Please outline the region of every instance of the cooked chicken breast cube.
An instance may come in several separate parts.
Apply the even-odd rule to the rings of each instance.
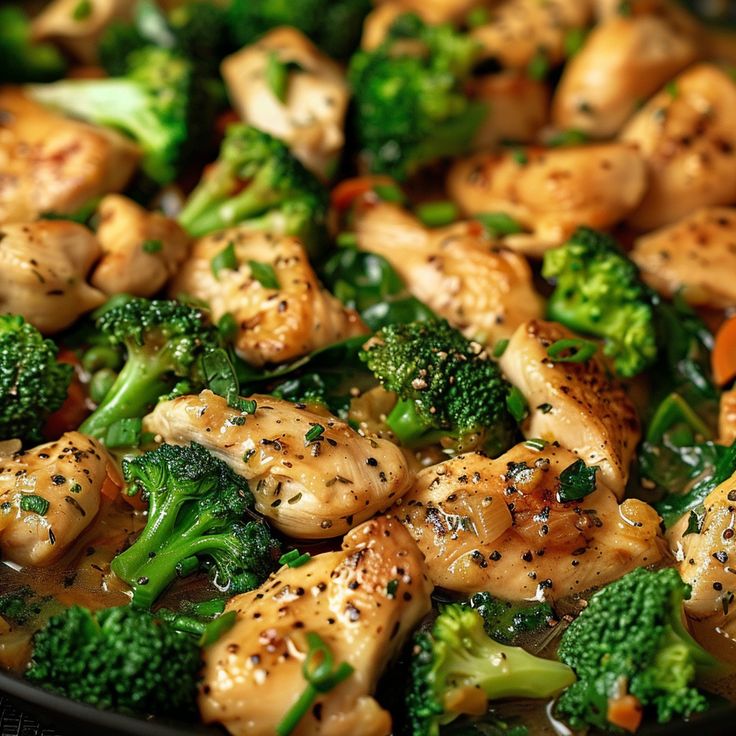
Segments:
[[[235,626],[204,652],[205,664],[199,706],[205,723],[220,722],[234,736],[271,736],[289,708],[296,702],[306,685],[301,669],[308,651],[306,632],[317,634],[331,650],[336,667],[344,661],[354,668],[351,675],[329,692],[320,695],[293,732],[293,736],[383,736],[391,733],[391,716],[372,697],[381,673],[431,606],[430,595],[432,588],[420,550],[401,525],[391,518],[378,517],[352,530],[345,538],[340,551],[320,554],[298,568],[283,567],[258,589],[231,599],[226,610],[238,612]]]
[[[476,222],[465,222],[441,228],[429,229],[409,213],[390,203],[379,203],[358,213],[355,224],[359,248],[384,256],[401,276],[410,292],[471,339],[491,346],[499,339],[510,337],[517,325],[526,320],[541,316],[543,307],[542,300],[534,290],[531,270],[524,257],[505,249],[496,247],[484,236],[482,227]]]
[[[512,216],[528,233],[507,236],[503,241],[508,247],[529,255],[540,255],[547,249],[562,244],[581,224],[605,230],[628,216],[640,202],[646,189],[646,168],[641,156],[633,146],[615,143],[552,149],[531,148],[500,153],[480,153],[457,161],[450,170],[447,185],[450,195],[467,215],[500,212]]]
[[[255,499],[255,509],[268,518],[277,529],[296,538],[328,538],[338,536],[387,507],[407,491],[411,483],[410,472],[401,450],[389,441],[362,436],[340,419],[311,412],[303,404],[294,404],[268,396],[254,395],[257,405],[255,414],[247,415],[230,407],[225,399],[208,390],[196,396],[186,396],[160,403],[144,420],[144,427],[169,444],[200,443],[248,480]],[[312,441],[305,435],[316,426],[323,430]]]
[[[736,439],[736,389],[732,388],[723,392],[720,397],[719,420],[719,442],[728,445],[732,444]]]
[[[640,104],[696,58],[697,50],[693,41],[677,32],[666,20],[650,15],[630,17],[618,15],[594,28],[586,40],[583,48],[567,62],[554,98],[553,111],[553,122],[560,129],[575,129],[597,138],[607,138],[615,135]]]
[[[590,0],[508,0],[504,0],[489,9],[488,22],[472,30],[471,35],[483,46],[483,57],[496,59],[503,67],[519,68],[526,67],[536,55],[541,55],[553,66],[563,61],[565,53],[565,37],[572,29],[583,28],[590,22],[592,12]]]
[[[137,296],[150,297],[159,292],[186,258],[189,247],[189,237],[176,221],[157,212],[149,211],[122,195],[113,194],[105,197],[98,206],[99,223],[97,236],[103,255],[92,276],[92,284],[106,294],[128,293]]]
[[[635,408],[624,388],[609,377],[603,361],[595,356],[584,363],[554,362],[547,353],[548,348],[558,340],[576,337],[573,333],[558,323],[533,320],[520,326],[513,335],[500,360],[500,365],[507,378],[521,391],[529,407],[529,415],[522,427],[525,436],[558,443],[584,460],[587,466],[599,466],[601,479],[619,498],[623,497],[632,459],[640,436],[640,426]]]
[[[32,35],[35,40],[47,40],[59,43],[75,57],[86,64],[96,64],[98,44],[106,28],[115,21],[125,21],[131,19],[136,4],[128,0],[86,0],[89,10],[80,15],[79,9],[80,5],[79,0],[52,0],[32,21]]]
[[[653,564],[662,558],[665,546],[659,531],[660,517],[648,504],[632,498],[620,504],[601,476],[596,478],[596,489],[584,498],[563,503],[560,499],[560,474],[580,459],[570,451],[549,444],[539,450],[521,443],[494,461],[481,453],[464,454],[420,471],[413,487],[392,511],[403,522],[424,553],[433,584],[463,594],[486,591],[507,600],[556,600],[610,582],[637,567]]]
[[[24,97],[17,88],[0,88],[0,224],[30,220],[42,213],[71,214],[98,196],[122,189],[136,169],[140,156],[139,148],[126,138],[110,129],[95,127],[63,117]]]
[[[282,26],[267,33],[255,43],[226,58],[222,64],[222,74],[227,85],[229,96],[242,120],[285,141],[306,167],[324,178],[330,178],[344,143],[344,121],[349,99],[349,93],[343,70],[296,29]],[[275,60],[288,67],[288,79],[283,100],[276,95],[269,81],[268,70]]]
[[[631,256],[641,270],[644,280],[663,295],[671,297],[678,293],[690,305],[726,309],[736,305],[736,208],[709,207],[698,210],[672,225],[640,237],[635,243]]]
[[[649,184],[645,195],[638,208],[629,218],[631,225],[644,231],[672,223],[702,207],[736,204],[736,84],[727,73],[714,65],[700,64],[690,68],[674,79],[639,111],[622,130],[621,140],[637,145],[647,163]]]
[[[109,475],[118,478],[111,459],[98,442],[77,432],[68,432],[59,439],[7,457],[0,457],[0,550],[4,559],[20,565],[47,566],[57,561],[72,547],[79,536],[94,520],[100,506],[100,492]]]
[[[305,250],[297,239],[235,227],[206,236],[195,243],[190,256],[173,281],[170,290],[173,296],[185,293],[208,303],[215,322],[228,312],[234,316],[238,329],[235,345],[237,352],[250,363],[257,366],[290,360],[349,337],[366,333],[367,329],[354,310],[347,309],[320,284],[310,264]],[[212,259],[231,247],[236,264],[236,268],[223,268],[215,275]]]
[[[32,223],[0,225],[0,311],[19,314],[45,334],[52,334],[69,326],[81,315],[101,305],[105,300],[104,294],[91,286],[85,280],[92,265],[100,254],[100,247],[94,235],[82,225],[64,220],[40,220]]]

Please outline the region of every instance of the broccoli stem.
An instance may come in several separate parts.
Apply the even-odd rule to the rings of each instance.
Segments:
[[[432,426],[430,421],[421,416],[417,410],[417,405],[415,399],[399,399],[387,417],[387,424],[400,442],[407,444],[415,442],[429,431]]]

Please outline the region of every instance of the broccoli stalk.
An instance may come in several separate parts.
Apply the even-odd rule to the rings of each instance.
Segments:
[[[444,320],[431,319],[383,327],[366,346],[361,358],[386,389],[397,393],[398,401],[387,417],[387,423],[400,442],[408,445],[427,444],[446,438],[455,441],[459,449],[481,446],[493,454],[499,454],[513,444],[516,426],[506,408],[506,400],[511,388],[496,364],[478,344],[468,340]]]
[[[103,312],[97,320],[97,326],[112,346],[123,345],[127,351],[126,362],[113,384],[96,410],[81,425],[80,432],[103,439],[110,427],[121,419],[142,417],[158,399],[172,389],[176,378],[192,378],[199,367],[199,359],[206,350],[216,348],[219,344],[216,330],[206,323],[205,315],[200,310],[172,301],[150,301],[140,297],[126,301]]]
[[[640,567],[591,596],[588,605],[563,634],[558,652],[560,659],[575,670],[578,680],[559,698],[557,711],[575,729],[591,726],[606,730],[612,727],[607,718],[609,703],[627,694],[635,696],[643,708],[652,707],[661,723],[679,716],[685,717],[708,709],[707,700],[693,684],[697,673],[718,667],[717,660],[697,644],[684,627],[682,619],[682,601],[689,597],[690,589],[673,568],[651,571]]]
[[[114,608],[94,613],[80,606],[74,606],[53,618],[34,636],[32,660],[25,676],[33,683],[74,700],[86,702],[99,708],[150,715],[181,717],[195,712],[198,674],[201,666],[199,647],[196,641],[146,612],[128,607]]]
[[[496,642],[485,633],[482,619],[478,612],[459,604],[451,604],[442,610],[430,632],[420,632],[415,636],[412,660],[410,685],[406,701],[412,736],[438,736],[441,726],[451,722],[464,713],[477,713],[478,695],[490,700],[511,697],[548,698],[555,695],[574,682],[575,676],[571,668],[559,662],[536,657],[517,647],[510,647]]]
[[[192,193],[180,213],[179,221],[190,234],[196,237],[237,224],[284,234],[300,236],[308,246],[317,246],[324,226],[327,208],[327,195],[320,182],[293,157],[285,144],[264,132],[243,124],[235,124],[228,127],[218,158]]]
[[[146,47],[133,52],[128,58],[130,70],[123,76],[104,79],[69,79],[51,84],[28,86],[27,91],[37,101],[89,122],[122,130],[138,143],[143,153],[142,168],[149,177],[162,186],[170,182],[177,176],[189,147],[199,141],[199,131],[207,128],[209,105],[189,62],[173,52],[153,47]]]
[[[147,497],[149,506],[146,526],[132,546],[115,558],[111,565],[113,572],[133,588],[133,605],[149,608],[176,577],[191,574],[206,560],[215,587],[232,595],[254,588],[270,573],[279,555],[279,545],[272,537],[267,525],[254,517],[247,521],[254,502],[246,481],[201,446],[179,447],[164,444],[155,450],[123,462],[124,478]]]
[[[18,438],[25,442],[37,442],[41,440],[41,430],[48,416],[59,408],[66,398],[73,371],[73,366],[56,362],[57,347],[51,340],[45,339],[37,329],[18,315],[0,315],[0,439]]]
[[[480,592],[473,595],[467,603],[482,616],[486,632],[491,638],[504,644],[516,645],[522,638],[527,638],[531,635],[549,632],[551,627],[555,625],[557,620],[552,607],[547,603],[510,602],[497,598],[486,592]]]

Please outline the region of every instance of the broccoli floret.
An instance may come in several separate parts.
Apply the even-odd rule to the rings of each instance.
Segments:
[[[511,387],[502,375],[498,366],[478,344],[468,340],[444,320],[433,319],[402,324],[393,324],[380,329],[366,345],[361,358],[386,389],[397,394],[398,399],[386,422],[398,439],[406,445],[426,444],[445,438],[453,438],[459,449],[482,447],[492,454],[499,454],[513,444],[517,427],[507,409],[506,403]]]
[[[0,315],[0,439],[18,438],[25,442],[37,442],[41,440],[41,430],[47,418],[60,407],[66,398],[73,371],[72,366],[56,362],[57,348],[53,341],[44,338],[38,330],[18,315]]]
[[[673,568],[651,571],[640,567],[591,596],[588,605],[563,633],[558,652],[559,658],[575,670],[578,680],[558,699],[558,712],[574,729],[592,726],[602,729],[610,728],[607,716],[609,702],[628,694],[635,696],[643,708],[652,708],[661,723],[678,716],[684,717],[708,709],[706,698],[692,685],[699,669],[717,667],[717,661],[690,636],[682,623],[682,601],[690,596],[690,590]]]
[[[191,148],[201,144],[200,132],[208,128],[211,110],[207,96],[190,63],[183,57],[165,49],[146,47],[133,52],[128,57],[129,70],[125,75],[106,79],[69,79],[50,84],[29,86],[28,91],[37,101],[89,122],[122,130],[136,141],[143,151],[142,168],[145,174],[158,184],[165,185],[176,177]]]
[[[34,637],[32,660],[25,676],[35,684],[75,700],[86,702],[100,708],[143,714],[181,717],[195,712],[196,691],[200,661],[200,649],[195,641],[144,611],[123,607],[92,612],[77,605],[50,619]]]
[[[112,425],[123,419],[142,417],[153,404],[174,388],[177,379],[191,379],[194,384],[201,385],[199,374],[202,356],[219,345],[217,331],[209,324],[201,310],[173,301],[132,298],[108,309],[97,318],[97,328],[105,336],[111,346],[124,346],[127,352],[126,361],[112,386],[96,410],[85,420],[80,429],[83,433],[103,439]]]
[[[31,38],[30,24],[25,14],[20,7],[12,6],[0,7],[0,60],[0,82],[5,83],[49,82],[63,77],[67,66],[66,61],[54,45],[43,43],[34,43]]]
[[[228,127],[217,161],[212,165],[186,202],[179,216],[179,221],[191,235],[197,237],[235,225],[244,225],[277,233],[300,236],[307,246],[316,246],[322,237],[327,209],[327,192],[318,180],[294,157],[284,143],[264,132],[243,124],[233,124]]]
[[[372,7],[370,0],[277,0],[232,0],[228,9],[229,23],[233,38],[239,46],[249,45],[266,32],[279,26],[292,26],[301,31],[330,56],[341,59],[346,58],[356,49],[359,43],[364,19]]]
[[[479,689],[488,700],[511,697],[546,698],[553,696],[574,682],[575,677],[571,669],[562,663],[533,656],[521,648],[503,645],[488,637],[484,630],[482,617],[475,611],[459,604],[444,607],[430,632],[420,631],[415,637],[411,665],[410,685],[406,701],[412,736],[438,736],[441,726],[451,722],[465,712],[478,712],[465,707],[471,702],[476,708]]]
[[[480,614],[483,619],[486,632],[491,638],[502,643],[517,645],[520,640],[536,633],[546,632],[556,623],[557,619],[551,606],[546,603],[514,603],[497,598],[486,592],[480,592],[472,596],[469,601],[469,605]]]
[[[428,26],[412,14],[397,18],[385,42],[374,50],[357,52],[350,62],[349,79],[355,95],[354,123],[359,146],[370,170],[403,179],[423,165],[444,157],[462,154],[470,148],[474,136],[486,113],[485,105],[468,99],[462,85],[469,75],[476,56],[477,46],[470,37],[461,35],[448,25]],[[406,40],[411,40],[425,52],[408,53]]]
[[[215,587],[231,595],[255,588],[271,572],[279,554],[279,545],[271,535],[269,527],[249,511],[254,501],[246,481],[199,444],[183,447],[162,444],[159,448],[123,462],[123,474],[134,491],[143,493],[148,498],[148,519],[145,527],[132,546],[115,558],[111,565],[113,572],[133,588],[133,605],[149,608],[176,577],[192,573],[203,564],[208,567]]]
[[[578,229],[566,244],[545,254],[542,275],[556,284],[548,303],[548,316],[574,330],[605,339],[604,353],[613,359],[616,371],[625,378],[639,374],[653,363],[657,356],[656,330],[650,292],[640,281],[637,267],[622,253],[614,239],[603,233],[584,227]]]

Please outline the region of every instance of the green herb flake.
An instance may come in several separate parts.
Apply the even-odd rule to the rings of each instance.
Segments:
[[[543,81],[549,73],[550,69],[550,62],[545,52],[540,49],[530,61],[527,67],[527,76],[534,81]]]
[[[393,184],[377,184],[373,186],[373,192],[383,201],[401,204],[406,200],[401,189],[397,186]]]
[[[227,311],[219,320],[217,324],[217,329],[219,333],[226,342],[233,342],[237,334],[238,328],[237,322],[234,316]]]
[[[578,459],[560,473],[559,480],[558,498],[562,503],[581,499],[592,493],[596,488],[596,474],[599,469],[597,466],[588,467],[582,459]]]
[[[219,275],[222,270],[236,270],[238,263],[235,251],[234,243],[230,242],[226,247],[211,259],[211,269],[214,276],[219,279]]]
[[[490,22],[490,15],[488,9],[483,7],[476,7],[471,10],[466,17],[466,24],[471,30],[487,24]]]
[[[245,399],[240,397],[236,397],[229,401],[229,406],[243,413],[252,415],[256,413],[257,409],[257,402],[253,399]]]
[[[227,351],[222,348],[215,348],[207,351],[201,358],[201,365],[204,383],[206,387],[229,402],[236,399],[239,393],[239,383],[235,369]]]
[[[524,446],[534,451],[541,451],[545,449],[547,443],[543,439],[532,438],[524,441]]]
[[[507,409],[516,422],[520,424],[527,415],[528,411],[528,405],[523,395],[519,389],[514,386],[509,393],[506,400]]]
[[[705,507],[702,503],[689,512],[688,523],[686,529],[683,533],[683,536],[691,534],[700,534],[704,525],[705,515]]]
[[[93,7],[91,0],[79,0],[79,1],[72,10],[72,18],[76,21],[82,21],[87,19],[92,15]]]
[[[525,150],[520,148],[513,149],[512,156],[513,160],[520,166],[526,165],[529,161],[528,156]]]
[[[315,441],[319,440],[322,436],[325,430],[324,426],[318,423],[311,425],[309,430],[305,434],[305,445]]]
[[[568,130],[560,131],[549,138],[548,145],[555,148],[581,145],[589,141],[588,135],[582,131],[575,129],[570,129]]]
[[[563,43],[565,56],[569,58],[577,54],[582,48],[585,42],[587,32],[585,28],[578,27],[568,29],[565,34]]]
[[[142,250],[146,253],[153,254],[161,252],[163,248],[163,244],[161,240],[154,239],[150,239],[143,242],[142,246]]]
[[[665,86],[665,90],[669,95],[672,99],[676,99],[678,95],[678,88],[676,80],[670,80]]]
[[[269,264],[249,259],[248,264],[250,268],[252,278],[259,282],[264,288],[275,289],[279,289],[280,287],[277,276],[273,267]]]
[[[345,231],[338,234],[336,238],[336,243],[338,247],[343,248],[349,248],[356,249],[358,246],[358,239],[357,234],[353,232],[349,232]]]
[[[21,496],[20,503],[20,510],[30,512],[43,516],[47,513],[50,505],[49,501],[40,496],[33,494],[25,494]]]
[[[386,593],[388,597],[392,599],[396,597],[396,593],[399,585],[399,579],[391,579],[387,584],[386,589]]]
[[[82,488],[80,484],[76,482],[74,482],[70,487],[69,491],[73,493],[77,493],[81,492]]]

